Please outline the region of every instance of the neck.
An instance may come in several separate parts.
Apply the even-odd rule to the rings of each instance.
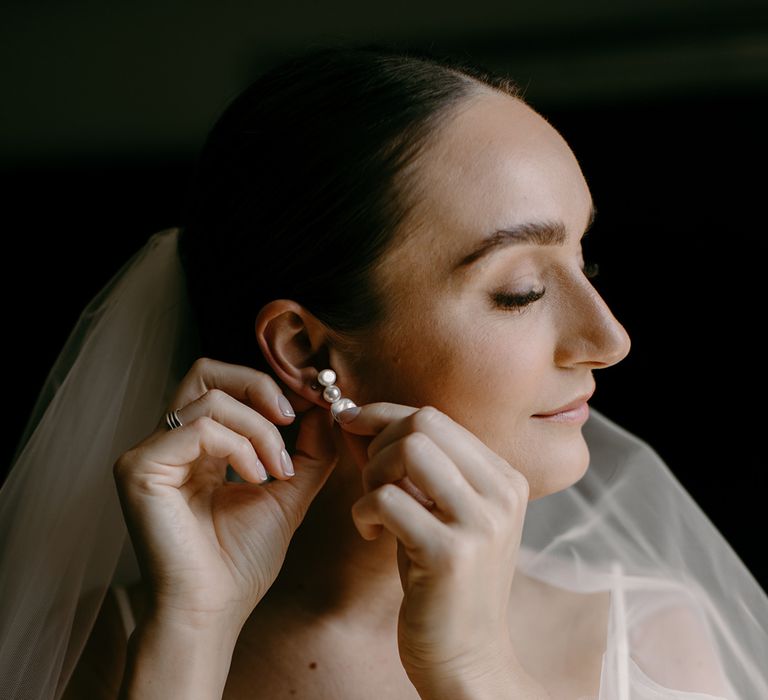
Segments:
[[[361,472],[346,449],[342,449],[337,465],[310,506],[305,518],[291,540],[282,569],[260,605],[267,605],[271,610],[288,612],[308,622],[339,624],[361,630],[391,629],[393,619],[397,620],[403,594],[397,563],[397,539],[385,529],[377,539],[369,541],[362,539],[352,520],[351,507],[363,494]],[[520,571],[516,571],[509,597],[519,603],[541,586]],[[292,436],[286,436],[286,447],[293,451]]]
[[[273,605],[286,606],[313,619],[334,619],[367,627],[391,626],[391,620],[397,617],[403,594],[397,566],[397,539],[385,530],[376,540],[367,541],[362,538],[352,520],[351,507],[363,494],[361,473],[349,454],[345,451],[340,455],[339,462],[310,506],[305,518],[293,537],[280,573],[263,601]]]

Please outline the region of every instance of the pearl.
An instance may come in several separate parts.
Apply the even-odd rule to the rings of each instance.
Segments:
[[[341,398],[341,392],[338,386],[334,385],[329,385],[331,386],[327,386],[323,392],[323,398],[330,403],[333,403]]]
[[[333,385],[337,378],[336,372],[331,369],[326,369],[319,372],[318,377],[318,382],[322,385],[327,387]]]
[[[336,421],[338,418],[338,414],[346,409],[355,407],[356,405],[351,399],[343,398],[331,404],[331,412],[333,416]]]

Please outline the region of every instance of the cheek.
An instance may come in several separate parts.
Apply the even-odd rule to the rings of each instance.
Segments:
[[[465,323],[457,323],[455,317],[434,323],[422,336],[423,360],[415,373],[420,379],[413,383],[418,386],[420,403],[437,406],[488,443],[510,432],[517,433],[538,405],[540,388],[552,366],[551,352],[547,353],[546,340],[538,328],[517,332],[509,321],[480,324],[476,319],[467,319]]]
[[[508,318],[494,317],[484,322],[478,321],[477,314],[462,315],[454,308],[451,314],[441,314],[440,309],[412,307],[410,317],[396,331],[380,335],[371,342],[365,374],[376,383],[369,385],[372,400],[389,401],[411,405],[434,405],[468,427],[483,428],[507,426],[541,409],[539,391],[552,367],[551,341],[542,323],[514,323]]]
[[[545,334],[538,328],[520,324],[516,327],[508,321],[480,327],[473,333],[466,333],[454,336],[450,365],[455,384],[461,386],[460,404],[483,416],[486,421],[493,423],[500,421],[503,426],[532,414],[539,399],[540,389],[552,368],[552,361]]]
[[[427,322],[428,314],[415,314],[421,320],[400,331],[396,337],[380,338],[372,344],[366,374],[370,377],[368,401],[389,401],[411,406],[432,405],[443,411],[480,438],[490,448],[526,476],[530,485],[531,500],[567,488],[584,475],[588,462],[588,452],[580,430],[544,430],[529,417],[542,409],[542,387],[552,383],[554,368],[551,339],[543,325],[518,323],[512,330],[510,322],[484,325],[469,321],[464,325],[436,319]]]
[[[446,342],[438,323],[431,321],[428,312],[412,306],[409,318],[400,317],[398,327],[385,329],[373,335],[363,355],[362,368],[363,385],[360,399],[365,402],[384,401],[411,406],[434,405],[439,407],[438,398],[451,392],[453,374],[451,367],[454,351],[452,345]]]
[[[442,337],[441,346],[446,350],[440,364],[442,378],[450,380],[430,392],[432,399],[426,402],[438,407],[466,427],[528,479],[532,500],[567,488],[582,477],[588,465],[589,455],[580,429],[564,428],[560,426],[543,426],[530,417],[545,407],[542,388],[553,384],[555,372],[551,336],[545,324],[517,324],[516,332],[511,331],[508,322],[503,329],[489,328],[476,334],[458,334]]]

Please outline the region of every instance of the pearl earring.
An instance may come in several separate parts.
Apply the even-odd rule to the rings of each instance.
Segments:
[[[318,373],[316,382],[311,386],[318,389],[322,386],[325,387],[323,391],[323,398],[331,404],[331,412],[334,418],[338,422],[339,413],[349,408],[357,406],[350,398],[342,398],[340,388],[334,384],[338,375],[331,369],[324,369]]]

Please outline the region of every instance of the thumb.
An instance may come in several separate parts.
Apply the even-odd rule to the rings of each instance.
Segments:
[[[274,489],[272,493],[292,514],[296,519],[293,524],[297,528],[303,519],[310,504],[324,484],[336,465],[339,457],[334,441],[332,429],[333,419],[329,412],[321,407],[316,406],[301,414],[299,429],[295,444],[295,454],[291,455],[295,470],[295,475],[284,481],[274,482],[270,485]]]
[[[295,443],[295,458],[299,464],[316,471],[318,466],[326,465],[330,462],[334,463],[339,458],[333,435],[333,419],[329,411],[319,406],[314,406],[301,414],[300,426]],[[297,468],[296,477],[300,473]]]

